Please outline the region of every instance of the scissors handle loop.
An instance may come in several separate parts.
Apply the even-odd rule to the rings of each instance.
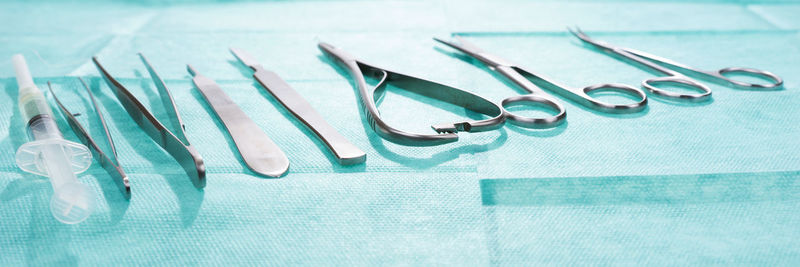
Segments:
[[[587,102],[600,110],[610,113],[631,113],[640,111],[646,107],[647,99],[645,92],[640,89],[625,84],[609,83],[601,84],[587,86],[582,89],[582,94],[578,94]],[[619,104],[607,103],[587,94],[597,90],[602,91],[609,91],[618,92],[627,95],[632,96],[635,102],[636,103]]]
[[[770,72],[751,68],[733,67],[719,69],[717,73],[722,79],[741,89],[781,89],[783,85],[783,80],[778,76]],[[729,73],[732,74],[740,74],[751,77],[759,78],[772,83],[765,84],[757,84],[739,81],[733,79],[724,75]]]
[[[685,100],[693,102],[699,102],[707,100],[711,95],[711,89],[704,85],[690,79],[676,76],[668,76],[664,77],[658,77],[645,80],[641,84],[649,91],[657,95]],[[661,85],[669,85],[692,88],[698,90],[698,93],[691,93],[689,94],[676,92],[658,88]]]
[[[526,128],[532,128],[536,129],[551,128],[560,125],[566,117],[566,110],[562,105],[550,98],[535,94],[528,94],[524,95],[514,96],[502,100],[501,104],[508,122],[515,125]],[[527,104],[535,106],[542,106],[554,109],[556,114],[548,117],[528,117],[514,114],[506,110],[506,108],[515,104]]]

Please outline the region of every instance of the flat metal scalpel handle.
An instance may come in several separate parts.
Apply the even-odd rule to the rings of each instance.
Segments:
[[[340,165],[349,165],[363,163],[366,159],[367,154],[351,143],[334,128],[326,122],[322,116],[299,94],[294,90],[274,72],[265,69],[257,65],[255,68],[254,78],[265,88],[285,107],[297,118],[307,126],[325,143],[328,148],[335,156]]]
[[[253,171],[259,174],[271,177],[279,177],[287,172],[290,164],[288,159],[284,153],[261,129],[250,117],[246,115],[238,105],[211,79],[196,72],[191,66],[187,64],[187,69],[193,77],[192,81],[227,129],[246,165]]]

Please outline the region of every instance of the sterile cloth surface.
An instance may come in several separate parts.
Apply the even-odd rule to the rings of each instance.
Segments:
[[[191,265],[488,265],[800,265],[800,35],[800,5],[789,1],[437,1],[308,1],[242,2],[96,1],[69,3],[38,1],[0,2],[0,135],[0,265]],[[485,49],[570,87],[612,82],[638,86],[653,74],[586,47],[565,28],[577,25],[597,40],[645,51],[708,71],[736,65],[768,70],[785,78],[784,91],[748,91],[710,84],[713,100],[702,104],[682,104],[651,97],[645,112],[632,115],[606,115],[556,96],[567,108],[567,123],[549,130],[529,130],[508,124],[499,130],[482,133],[461,133],[459,142],[435,147],[408,147],[387,142],[376,135],[359,113],[358,96],[349,76],[342,75],[317,48],[318,41],[328,42],[371,64],[462,88],[495,101],[524,93],[503,83],[488,69],[431,40],[457,34]],[[122,166],[131,178],[132,198],[127,202],[97,162],[79,178],[97,193],[98,207],[85,223],[62,225],[49,214],[50,184],[43,178],[24,173],[14,163],[14,152],[26,139],[17,102],[17,87],[10,59],[15,52],[25,54],[38,87],[45,89],[47,80],[68,108],[93,117],[78,77],[84,77],[102,105]],[[144,53],[174,95],[189,140],[204,158],[208,173],[206,189],[196,190],[177,163],[141,131],[113,95],[90,60],[93,55],[162,121],[167,115],[137,52]],[[275,179],[259,177],[245,167],[231,138],[192,83],[185,64],[212,79],[283,149],[291,163],[288,175]],[[298,91],[338,131],[367,153],[366,165],[338,166],[321,143],[252,78],[252,72],[227,52],[229,47],[243,48]],[[404,130],[431,134],[430,125],[476,115],[462,109],[419,97],[390,86],[379,110],[388,123]],[[69,140],[78,140],[59,114],[60,127]],[[101,130],[86,116],[77,116],[97,136]]]

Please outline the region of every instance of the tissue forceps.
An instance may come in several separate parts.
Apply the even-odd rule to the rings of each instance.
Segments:
[[[431,146],[454,142],[458,140],[457,132],[461,131],[470,132],[477,132],[493,130],[502,127],[505,121],[503,109],[496,104],[482,97],[463,90],[427,80],[391,71],[362,62],[344,51],[329,44],[320,42],[318,46],[320,50],[348,71],[351,77],[355,81],[361,101],[360,102],[367,120],[372,128],[378,135],[387,140],[398,144],[414,146]],[[419,134],[402,131],[388,125],[381,117],[377,105],[385,92],[386,86],[390,82],[407,91],[427,97],[450,103],[492,117],[488,119],[477,121],[467,121],[433,125],[432,128],[439,134]],[[365,80],[365,75],[379,79],[379,83],[370,89]]]
[[[543,87],[580,104],[606,113],[631,113],[643,110],[647,102],[646,94],[641,90],[624,84],[610,83],[592,85],[581,88],[571,88],[563,86],[543,76],[513,64],[495,55],[489,53],[457,36],[458,43],[435,38],[434,40],[453,48],[478,60],[485,64],[491,69],[499,73],[515,84],[528,92],[528,94],[506,98],[500,103],[504,108],[515,103],[529,103],[540,104],[551,107],[556,110],[557,114],[549,117],[539,118],[520,116],[506,111],[506,115],[512,124],[528,128],[544,128],[555,127],[562,123],[566,116],[566,109],[552,97],[535,84],[539,84]],[[602,90],[612,90],[636,97],[636,103],[624,104],[614,104],[605,102],[588,95],[589,91]]]
[[[110,150],[111,154],[105,154],[88,132],[76,118],[61,102],[52,89],[50,82],[48,82],[48,88],[61,112],[66,118],[69,125],[80,139],[89,149],[92,152],[93,156],[112,178],[115,183],[125,198],[130,200],[131,194],[129,179],[121,167],[119,162],[113,140],[95,98],[83,79],[78,78],[87,92],[96,114],[96,122],[101,125],[105,136],[102,138]]]
[[[711,94],[711,88],[688,77],[688,76],[735,88],[755,90],[759,89],[772,90],[780,90],[783,85],[782,78],[770,72],[751,68],[731,67],[724,68],[714,71],[706,71],[695,69],[668,59],[632,49],[613,46],[605,42],[593,40],[579,29],[569,29],[571,33],[583,41],[607,53],[621,58],[628,63],[634,62],[667,76],[652,78],[642,81],[642,86],[651,92],[657,95],[691,101],[703,101],[709,98]],[[752,77],[758,77],[773,82],[770,84],[756,84],[734,80],[725,76],[726,73],[741,74]],[[657,86],[662,84],[669,84],[697,89],[700,93],[692,93],[686,94],[660,89]]]
[[[184,133],[185,129],[172,97],[161,78],[157,74],[144,56],[139,52],[140,58],[146,67],[153,81],[158,89],[161,100],[172,124],[173,131],[169,130],[128,90],[108,73],[99,62],[96,57],[91,58],[109,87],[130,116],[149,137],[171,155],[181,166],[187,174],[195,187],[202,188],[206,185],[205,174],[205,166],[202,158],[194,147],[190,145]]]

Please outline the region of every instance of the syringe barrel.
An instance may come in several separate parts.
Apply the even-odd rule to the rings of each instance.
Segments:
[[[63,139],[63,136],[58,127],[53,117],[47,114],[39,114],[30,119],[27,124],[27,134],[30,140],[59,139]]]
[[[65,140],[56,123],[50,107],[43,94],[36,86],[33,81],[24,59],[20,54],[12,56],[12,60],[16,74],[19,91],[18,101],[28,136],[31,141],[20,146],[15,156],[16,163],[23,170],[35,174],[48,176],[53,187],[54,194],[51,200],[51,211],[55,218],[67,224],[79,223],[88,217],[94,205],[94,194],[89,188],[78,181],[75,173],[85,171],[91,163],[91,154],[85,146]]]
[[[20,88],[20,93],[18,101],[21,114],[25,123],[29,125],[35,119],[41,116],[45,116],[53,119],[52,113],[51,109],[42,92],[35,87],[24,90]]]
[[[25,123],[27,133],[30,140],[40,140],[54,138],[63,138],[63,137],[54,119],[52,111],[43,93],[34,84],[27,69],[27,65],[24,59],[19,55],[15,55],[12,59],[14,63],[19,89],[19,95],[18,100],[20,111]]]
[[[16,75],[19,93],[18,100],[21,114],[28,129],[28,135],[33,140],[38,140],[52,137],[50,136],[41,135],[46,132],[53,132],[59,134],[53,137],[61,137],[61,133],[55,125],[52,111],[43,93],[38,89],[33,81],[26,62],[22,55],[18,54],[12,57],[12,61]],[[36,124],[34,132],[29,128]]]
[[[52,143],[50,144],[46,144],[42,146],[41,151],[42,162],[47,165],[47,172],[54,190],[57,192],[61,185],[68,183],[77,183],[78,181],[70,165],[71,160],[69,157],[69,153],[63,145],[56,143]]]
[[[21,54],[16,54],[12,56],[12,62],[15,72],[17,83],[20,91],[24,90],[28,88],[36,88],[26,62],[24,58]]]

